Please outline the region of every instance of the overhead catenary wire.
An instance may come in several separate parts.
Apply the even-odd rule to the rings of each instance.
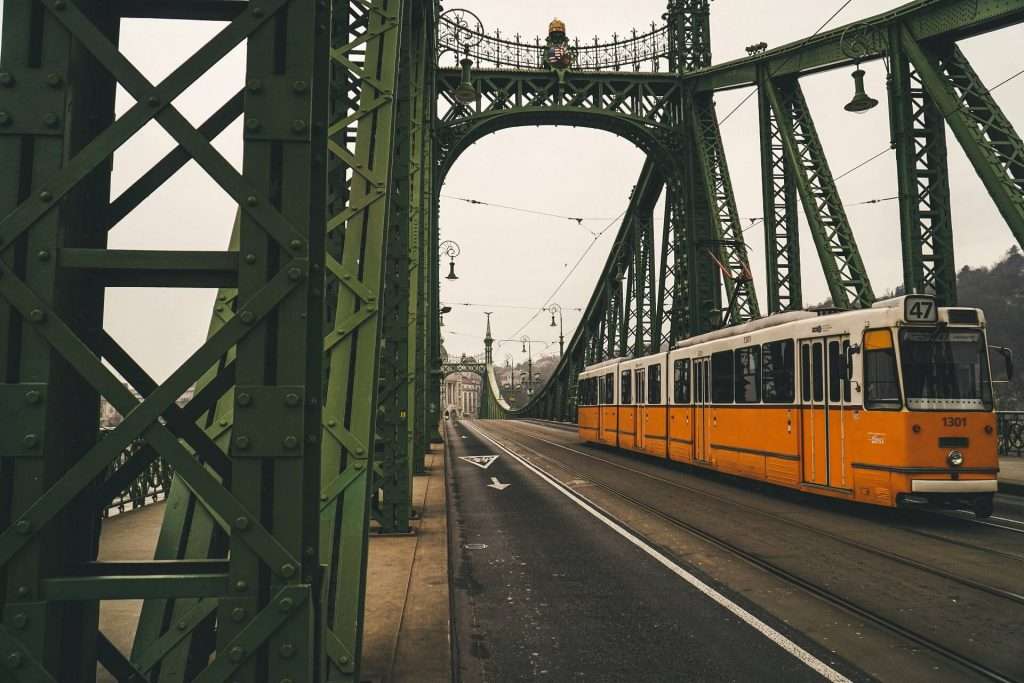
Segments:
[[[853,0],[848,0],[838,9],[805,40],[803,44],[806,45],[810,40],[816,36],[853,2]],[[756,87],[750,92],[724,117],[720,120],[718,125],[721,126],[749,101],[757,91]],[[787,64],[793,59],[792,53],[783,61],[769,77],[773,76],[777,71]]]

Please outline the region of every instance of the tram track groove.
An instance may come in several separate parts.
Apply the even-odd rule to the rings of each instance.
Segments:
[[[657,482],[676,489],[698,494],[705,497],[788,525],[795,528],[811,532],[837,542],[890,560],[956,583],[1024,605],[1024,595],[986,584],[930,566],[923,562],[839,535],[811,525],[803,523],[775,513],[694,487],[689,486],[617,463],[532,435],[522,435],[614,467]]]
[[[1021,526],[1010,526],[999,524],[986,520],[978,520],[957,515],[955,510],[936,510],[932,511],[920,510],[918,512],[931,512],[933,515],[956,520],[971,525],[980,525],[1000,529],[1018,534],[1024,534],[1024,520],[1017,520],[999,517],[989,517]],[[521,422],[568,432],[576,433],[572,424],[533,419],[525,419]],[[750,481],[756,483],[765,483],[757,480],[739,477],[745,481]],[[963,513],[974,514],[967,510],[963,510]],[[658,461],[652,456],[653,461]]]
[[[745,561],[825,602],[859,617],[931,651],[989,680],[1010,683],[1016,680],[872,610],[861,606],[829,589],[802,577],[751,551],[746,550],[718,535],[660,509],[608,484],[594,480],[560,461],[499,432],[498,436],[515,446],[524,449],[577,479],[583,480],[653,516]],[[531,438],[644,477],[715,498],[713,494],[670,482],[661,478],[615,463],[509,428],[518,437]],[[668,549],[648,538],[624,520],[574,489],[574,493],[644,540],[676,560],[688,564]],[[929,572],[935,575],[996,596],[1020,602],[1020,595],[982,584],[975,586],[958,577]],[[752,507],[718,498],[722,502],[743,507],[760,515],[772,515]],[[778,520],[801,529],[805,526],[782,517]],[[809,531],[830,535],[812,527],[806,527]],[[916,562],[903,557],[913,564],[907,565],[917,569]],[[871,553],[876,551],[869,546],[865,549]]]

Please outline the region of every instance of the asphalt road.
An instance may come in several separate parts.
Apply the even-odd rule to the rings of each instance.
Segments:
[[[792,681],[821,680],[823,675],[807,664],[823,667],[833,680],[864,679],[864,675],[714,583],[727,600],[734,600],[782,642],[782,646],[681,578],[679,574],[561,492],[546,479],[462,423],[447,423],[454,633],[458,681]],[[497,455],[489,464],[480,457]],[[700,576],[695,567],[682,569]]]

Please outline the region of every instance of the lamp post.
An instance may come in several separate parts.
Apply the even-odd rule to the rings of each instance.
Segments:
[[[455,272],[455,258],[461,254],[461,248],[459,244],[452,240],[445,240],[439,244],[439,253],[447,256],[450,260],[450,269],[449,273],[446,277],[447,280],[453,281],[459,279]]]
[[[509,372],[509,387],[510,393],[514,393],[515,389],[515,385],[514,366],[513,358],[511,354],[505,354],[505,362]]]
[[[523,346],[522,351],[528,354],[528,364],[527,383],[528,381],[527,391],[528,395],[532,395],[533,391],[533,379],[532,356],[532,341],[528,336],[524,335],[521,339]]]
[[[555,316],[557,312],[558,318],[559,338],[560,359],[564,354],[564,333],[562,308],[558,303],[554,303],[547,309],[551,316],[551,320],[550,327],[556,327]]]

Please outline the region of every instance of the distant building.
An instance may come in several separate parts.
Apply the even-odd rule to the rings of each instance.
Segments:
[[[116,427],[122,422],[124,418],[106,399],[101,397],[100,405],[99,426],[102,429],[110,429]],[[188,389],[177,401],[178,406],[183,406],[191,400],[195,392],[194,387]],[[123,383],[123,386],[131,392],[140,401],[142,397],[127,383]]]
[[[452,374],[446,377],[442,390],[442,401],[446,414],[452,417],[477,417],[479,412],[479,403],[482,384],[480,376],[474,373],[463,372]]]

